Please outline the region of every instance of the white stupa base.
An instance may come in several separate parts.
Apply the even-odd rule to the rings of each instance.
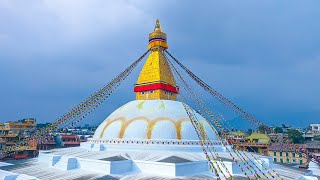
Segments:
[[[129,145],[129,147],[122,144],[93,144],[86,142],[88,143],[81,143],[81,147],[73,148],[68,148],[70,152],[69,153],[63,152],[64,149],[59,149],[60,153],[56,150],[56,152],[52,151],[40,151],[38,161],[45,164],[49,167],[64,170],[69,170],[80,169],[92,171],[107,175],[120,175],[149,174],[155,176],[162,176],[171,178],[180,177],[190,177],[204,174],[212,178],[216,177],[210,170],[206,159],[202,151],[201,146],[195,145],[176,146],[150,145]],[[223,164],[221,164],[217,158],[216,168],[220,167],[224,174],[228,175],[229,173],[234,176],[245,176],[237,163],[233,162],[228,152],[226,152],[226,148],[221,147],[213,147],[223,160]],[[259,167],[262,169],[269,169],[269,166],[272,166],[272,160],[268,157],[264,157],[256,160],[252,159],[251,163],[252,167]],[[241,168],[246,169],[245,164],[240,164]]]
[[[66,170],[81,169],[93,171],[105,174],[107,175],[112,174],[131,174],[144,173],[162,176],[175,177],[182,176],[186,176],[205,172],[209,172],[208,164],[206,160],[200,161],[196,161],[175,163],[161,162],[141,160],[108,160],[102,160],[81,158],[77,158],[65,156],[60,156],[44,153],[46,152],[40,152],[38,159],[38,161],[44,163],[49,167],[58,168],[62,170]],[[232,162],[226,162],[224,163],[232,169]],[[120,156],[122,154],[117,154]],[[116,156],[118,155],[112,154]]]
[[[41,179],[75,179],[83,177],[102,178],[112,178],[119,179],[123,178],[130,179],[173,179],[177,178],[188,179],[217,179],[216,175],[208,168],[208,163],[203,152],[186,152],[174,150],[175,151],[166,151],[163,149],[160,151],[141,151],[132,149],[129,151],[125,151],[121,148],[116,148],[117,152],[108,146],[106,147],[102,144],[93,146],[89,143],[82,143],[80,147],[55,149],[46,151],[41,151],[38,158],[28,160],[25,166],[19,164],[17,167],[13,165],[6,165],[5,171],[0,173],[4,177],[1,179],[20,179],[24,176],[26,180]],[[283,179],[313,178],[315,176],[306,174],[306,171],[301,171],[276,164],[272,164],[272,158],[253,154],[246,153],[246,157],[252,157],[247,162],[263,177],[262,172],[268,175],[268,171],[272,172],[271,168],[280,174]],[[233,161],[228,152],[217,152],[224,163],[224,168],[217,158],[217,163],[214,167],[220,166],[224,174],[229,176],[229,172],[234,177],[246,177],[239,167],[245,170],[254,179],[254,175],[248,171],[244,164],[238,159],[238,164]],[[263,171],[261,172],[255,167],[257,167]],[[219,176],[223,177],[221,172]],[[232,152],[233,156],[236,153]],[[26,162],[22,161],[22,164]],[[13,166],[11,169],[9,166]]]

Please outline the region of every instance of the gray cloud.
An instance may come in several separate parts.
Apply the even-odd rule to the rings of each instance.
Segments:
[[[278,120],[298,125],[301,120],[305,123],[319,121],[320,86],[318,82],[320,61],[320,24],[316,21],[320,18],[319,1],[302,2],[296,1],[245,1],[233,2],[205,1],[201,3],[192,1],[167,1],[160,4],[156,1],[117,1],[113,2],[103,1],[27,1],[29,2],[2,0],[0,4],[0,70],[1,98],[4,104],[0,111],[0,121],[4,121],[33,116],[42,121],[51,121],[107,82],[146,50],[148,33],[152,31],[155,19],[160,18],[164,31],[168,34],[169,51],[219,91],[264,122],[271,123]],[[119,105],[135,97],[127,92],[135,82],[137,72],[112,98],[91,117],[97,124]]]

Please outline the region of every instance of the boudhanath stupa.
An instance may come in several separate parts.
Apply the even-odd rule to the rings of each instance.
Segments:
[[[262,174],[271,172],[279,174],[272,179],[318,179],[314,176],[308,176],[309,171],[273,163],[272,158],[249,152],[242,152],[252,159],[241,164],[242,160],[236,157],[231,157],[230,153],[235,153],[231,146],[227,144],[217,137],[215,130],[211,124],[193,109],[192,110],[202,126],[210,141],[207,145],[214,149],[220,158],[214,166],[220,166],[221,172],[227,177],[219,177],[211,171],[202,148],[202,144],[186,111],[186,106],[192,108],[185,104],[176,100],[180,91],[169,63],[165,58],[163,50],[168,48],[167,37],[160,25],[158,20],[153,32],[149,36],[149,45],[150,53],[133,88],[137,98],[121,106],[107,117],[96,130],[93,137],[86,142],[81,143],[80,147],[62,148],[40,151],[39,156],[35,158],[7,163],[0,163],[0,176],[4,179],[50,179],[54,180],[63,179],[183,179],[222,179],[231,177],[235,179],[247,179],[248,175],[254,179],[254,175],[247,170],[248,166],[253,167],[251,171],[260,173],[262,179],[267,179]]]

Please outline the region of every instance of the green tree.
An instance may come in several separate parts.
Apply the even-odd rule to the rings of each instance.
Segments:
[[[248,135],[251,135],[253,131],[252,129],[248,129],[247,132]]]
[[[303,139],[302,133],[297,130],[293,129],[289,129],[287,133],[288,133],[288,138],[292,140],[293,143],[303,143],[304,141],[304,137]]]
[[[274,129],[274,133],[283,133],[283,129],[281,127],[277,127]]]

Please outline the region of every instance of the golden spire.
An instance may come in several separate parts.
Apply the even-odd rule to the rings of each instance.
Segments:
[[[163,32],[162,31],[162,30],[159,19],[157,19],[156,22],[155,27],[153,32],[149,34],[149,42],[148,49],[150,49],[154,47],[159,47],[159,46],[165,49],[169,48],[168,47],[166,34]]]
[[[158,18],[156,21],[156,23],[154,31],[158,31],[162,32],[160,21]]]
[[[134,88],[134,92],[136,92],[136,99],[139,100],[163,99],[172,100],[176,100],[176,96],[178,93],[178,88],[175,81],[173,74],[169,65],[164,55],[164,49],[167,49],[168,47],[166,40],[166,34],[162,32],[162,27],[161,29],[160,21],[157,19],[154,30],[153,32],[149,34],[149,42],[148,49],[151,49],[151,52],[141,71],[138,79],[136,84]]]

